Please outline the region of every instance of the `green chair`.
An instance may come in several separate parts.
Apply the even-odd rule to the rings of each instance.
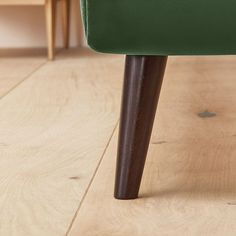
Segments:
[[[115,198],[120,199],[133,199],[137,198],[151,134],[156,109],[168,55],[223,55],[236,54],[236,0],[136,0],[81,0],[84,25],[88,45],[96,51],[105,53],[126,54],[125,76],[121,116],[117,163],[115,190]]]

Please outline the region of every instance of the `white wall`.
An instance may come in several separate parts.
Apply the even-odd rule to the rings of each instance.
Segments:
[[[46,47],[47,43],[46,36],[46,32],[44,8],[43,6],[0,6],[0,48],[14,48],[41,47]],[[78,46],[81,41],[81,31],[82,33],[79,5],[79,0],[72,0],[71,11],[71,38],[70,42],[72,47]],[[57,46],[62,46],[62,40],[60,12],[60,3],[58,3],[57,20]]]

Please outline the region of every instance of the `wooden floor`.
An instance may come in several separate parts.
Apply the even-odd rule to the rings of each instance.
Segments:
[[[199,235],[236,236],[236,122],[236,57],[170,57],[168,64],[155,123],[139,199],[132,201],[119,201],[113,199],[113,188],[120,101],[122,83],[124,56],[119,56],[96,54],[82,48],[81,50],[61,51],[54,62],[49,62],[40,54],[28,55],[23,57],[13,54],[0,58],[0,216],[0,236],[59,236],[63,235],[74,236],[164,236],[168,235],[179,236]]]

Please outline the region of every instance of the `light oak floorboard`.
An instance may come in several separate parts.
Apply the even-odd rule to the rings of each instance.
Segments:
[[[37,50],[35,52],[32,50],[13,50],[0,50],[0,98],[5,95],[19,84],[28,77],[35,71],[43,65],[46,61],[45,57],[41,57],[41,51]],[[27,55],[29,56],[25,56],[25,54]]]
[[[67,53],[58,56],[57,60],[46,64],[0,101],[0,205],[0,235],[33,236],[54,236],[65,235],[83,196],[87,189],[112,133],[118,122],[121,85],[123,70],[123,56],[103,56],[81,50]]]
[[[235,57],[170,57],[161,95],[143,179],[139,199],[128,201],[118,201],[113,198],[113,191],[117,137],[117,130],[106,152],[92,184],[79,210],[68,235],[73,236],[128,236],[133,235],[137,236],[194,235],[223,235],[232,236],[236,234],[236,137],[236,61]]]

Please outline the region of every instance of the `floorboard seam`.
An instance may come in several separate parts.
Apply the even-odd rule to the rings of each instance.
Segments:
[[[0,95],[0,100],[1,100],[9,94],[15,89],[28,79],[36,72],[48,62],[46,60],[45,62],[36,67],[36,68],[24,77],[23,78],[20,82],[15,85],[9,90],[1,96]]]
[[[38,66],[32,71],[24,77],[23,78],[20,82],[15,85],[9,90],[1,96],[0,95],[0,100],[1,100],[9,94],[16,88],[26,81],[28,79],[35,73],[39,70],[45,65],[49,62],[48,61],[47,58],[43,63]],[[59,50],[56,54],[56,55],[60,54],[63,50]]]
[[[72,220],[65,235],[65,236],[69,236],[69,234],[71,230],[75,220],[76,219],[80,209],[84,201],[91,186],[95,178],[99,168],[101,165],[102,161],[109,146],[117,128],[119,123],[119,120],[118,120],[115,125],[115,126],[107,143],[103,152],[96,168],[94,172],[86,190],[81,200],[73,218],[72,219]]]

